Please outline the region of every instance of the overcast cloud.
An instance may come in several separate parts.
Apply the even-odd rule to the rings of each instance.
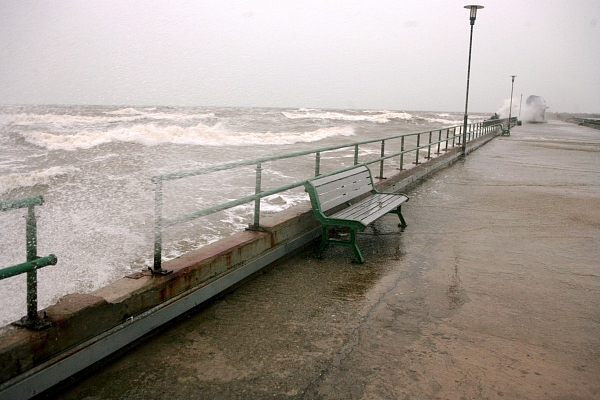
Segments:
[[[182,1],[137,1],[133,0],[55,1],[0,0],[0,104],[85,104],[304,107],[448,111],[464,111],[470,25],[464,1],[305,0],[235,1],[224,0]],[[496,112],[510,96],[510,75],[516,75],[514,97],[536,94],[545,98],[552,112],[600,112],[600,1],[596,0],[482,0],[474,29],[469,111]]]

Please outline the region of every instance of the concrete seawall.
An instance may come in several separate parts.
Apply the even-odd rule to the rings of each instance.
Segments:
[[[163,268],[171,269],[175,273],[162,277],[154,277],[144,272],[125,277],[92,293],[68,295],[41,312],[54,324],[49,329],[36,331],[8,325],[0,330],[0,398],[9,398],[10,393],[24,393],[28,396],[35,395],[30,386],[33,380],[43,381],[46,388],[66,378],[84,365],[83,361],[76,366],[61,370],[52,378],[43,376],[43,371],[79,354],[100,359],[102,355],[84,355],[83,350],[102,347],[102,342],[125,327],[151,315],[156,310],[165,314],[155,322],[147,324],[145,330],[151,331],[174,317],[182,311],[165,311],[203,289],[208,289],[205,293],[190,300],[184,308],[190,309],[225,289],[231,284],[250,276],[265,266],[310,243],[320,235],[320,226],[314,217],[309,203],[289,209],[270,218],[265,218],[261,224],[266,232],[244,231],[173,260],[164,263]],[[456,148],[406,171],[399,171],[376,183],[379,190],[401,191],[429,175],[453,163],[460,155],[460,148]],[[496,132],[477,139],[468,144],[468,152],[495,138]],[[111,344],[116,352],[128,343]]]

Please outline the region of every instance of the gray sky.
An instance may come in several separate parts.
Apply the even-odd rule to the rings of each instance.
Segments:
[[[345,108],[446,111],[464,111],[470,27],[466,1],[443,0],[296,0],[232,1],[228,0],[176,1],[98,0],[60,1],[0,0],[0,104],[40,103],[62,104],[244,106]],[[514,97],[540,95],[546,99],[551,112],[600,112],[600,0],[482,0],[474,28],[469,105],[469,111],[496,112],[510,96],[510,75],[516,75]]]

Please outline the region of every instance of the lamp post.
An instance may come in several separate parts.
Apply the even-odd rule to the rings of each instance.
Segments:
[[[469,49],[468,68],[467,80],[466,95],[466,100],[464,118],[462,145],[461,149],[463,158],[466,154],[466,137],[468,113],[468,102],[469,84],[470,76],[471,54],[472,45],[473,29],[474,24],[476,18],[477,10],[485,7],[478,5],[467,5],[463,7],[470,10],[470,23],[471,27],[470,32],[470,42]]]
[[[519,111],[518,120],[521,121],[520,117],[521,113],[522,98],[523,96],[521,93],[520,100]]]
[[[508,129],[510,133],[510,124],[512,113],[512,105],[513,95],[514,83],[515,75],[511,75],[512,81],[511,90],[510,105],[509,112]]]

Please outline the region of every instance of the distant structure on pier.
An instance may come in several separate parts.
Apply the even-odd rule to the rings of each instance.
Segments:
[[[526,100],[527,112],[525,116],[525,122],[540,123],[547,122],[545,118],[545,112],[548,107],[546,105],[546,101],[542,97],[534,95],[530,95]]]

